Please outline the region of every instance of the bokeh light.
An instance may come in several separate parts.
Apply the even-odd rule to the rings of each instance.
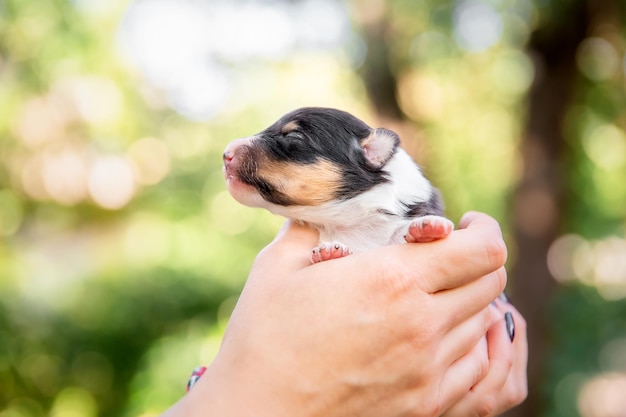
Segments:
[[[552,276],[561,283],[578,282],[592,286],[607,300],[615,300],[626,298],[626,239],[615,236],[608,237],[604,239],[595,241],[589,241],[578,235],[564,235],[554,241],[549,250],[547,261]]]
[[[109,359],[99,352],[93,351],[83,351],[76,355],[71,364],[71,372],[73,380],[80,386],[89,392],[98,395],[106,394],[112,389],[114,381],[114,369]]]
[[[623,415],[626,408],[626,397],[624,394],[626,391],[626,374],[614,373],[600,374],[584,384],[579,395],[578,402],[578,408],[582,417],[619,417]]]
[[[80,149],[67,148],[56,152],[49,152],[42,155],[41,166],[41,175],[46,194],[56,201],[63,204],[72,205],[77,203],[85,198],[87,191],[85,180],[88,170],[84,156]]]
[[[116,123],[123,113],[124,108],[123,106],[124,102],[120,91],[116,84],[110,79],[100,76],[91,75],[87,76],[76,77],[60,80],[53,87],[53,91],[70,100],[70,104],[75,110],[78,116],[90,124],[99,125],[104,125]]]
[[[50,396],[55,394],[61,386],[62,376],[62,368],[60,358],[41,352],[32,353],[25,357],[20,364],[20,371],[24,378],[28,380],[44,393]]]
[[[612,170],[622,168],[626,163],[626,135],[622,129],[612,124],[603,124],[589,130],[583,137],[583,145],[587,154],[592,161],[603,169]]]
[[[165,264],[168,258],[171,254],[170,223],[165,219],[155,214],[145,213],[136,213],[126,227],[123,238],[123,245],[125,257],[130,265],[136,265],[142,268],[154,267]],[[146,245],[146,241],[151,243]]]
[[[52,100],[42,97],[38,97],[28,101],[22,106],[17,121],[15,129],[18,136],[26,146],[34,148],[38,147],[48,142],[58,139],[65,133],[64,128],[65,120],[64,107],[56,105]]]
[[[100,157],[90,168],[87,183],[88,190],[91,197],[98,205],[108,209],[118,209],[126,205],[132,198],[136,192],[134,174],[132,165],[127,159],[117,156]]]
[[[617,52],[610,42],[603,38],[597,37],[591,37],[586,39],[580,44],[577,54],[577,59],[578,69],[589,78],[596,81],[602,81],[610,79],[616,76],[619,70],[620,62]]]
[[[139,184],[146,185],[153,185],[163,180],[170,171],[171,167],[171,157],[169,149],[163,141],[155,138],[143,138],[133,143],[128,150],[127,155],[132,164],[134,177]]]
[[[599,361],[601,369],[609,372],[614,371],[626,373],[626,337],[622,337],[613,339],[604,345],[599,354]]]
[[[460,47],[471,52],[478,52],[486,49],[492,46],[498,42],[502,34],[502,20],[497,10],[491,4],[478,0],[463,0],[457,5],[454,15],[454,32],[455,38]]]
[[[576,235],[565,235],[560,237],[552,243],[548,253],[547,264],[552,275],[557,281],[565,283],[574,280],[579,280],[585,282],[590,282],[590,274],[593,268],[594,259],[592,245],[586,240],[580,236]]]
[[[53,417],[97,417],[97,412],[96,403],[93,397],[88,391],[78,387],[69,387],[60,392],[54,402],[50,416]]]

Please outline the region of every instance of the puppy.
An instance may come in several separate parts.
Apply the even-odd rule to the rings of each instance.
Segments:
[[[314,263],[365,251],[379,246],[407,242],[426,242],[444,238],[453,230],[453,222],[443,217],[443,205],[439,193],[424,176],[418,166],[400,146],[398,134],[383,128],[372,129],[362,121],[346,112],[334,109],[309,107],[299,109],[287,114],[263,131],[253,136],[233,141],[227,146],[223,155],[224,171],[228,190],[236,200],[245,205],[264,208],[273,213],[311,225],[320,231],[320,245],[313,250],[311,259]]]

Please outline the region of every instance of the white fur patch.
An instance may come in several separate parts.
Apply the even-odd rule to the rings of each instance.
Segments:
[[[263,207],[276,214],[311,224],[319,230],[321,242],[341,242],[357,253],[380,246],[403,242],[403,236],[412,220],[403,217],[407,205],[428,201],[431,197],[433,190],[431,185],[408,154],[399,147],[394,155],[384,167],[390,177],[390,182],[381,184],[354,198],[343,201],[335,201],[316,206],[281,206],[265,202]]]

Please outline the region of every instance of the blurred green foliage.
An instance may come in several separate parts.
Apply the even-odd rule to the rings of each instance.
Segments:
[[[279,57],[216,58],[236,85],[212,115],[202,118],[186,116],[166,89],[151,82],[144,64],[127,51],[120,28],[131,8],[151,1],[61,0],[49,1],[1,0],[0,5],[0,357],[0,417],[156,415],[181,396],[190,370],[215,356],[223,328],[256,253],[271,239],[283,220],[236,204],[225,191],[221,172],[221,151],[229,140],[256,133],[289,109],[308,104],[343,108],[377,124],[358,71],[365,50],[357,33],[382,3],[388,7],[390,31],[387,35],[397,79],[399,106],[419,133],[405,142],[443,192],[452,220],[470,209],[489,212],[509,231],[509,197],[520,174],[519,143],[524,131],[526,96],[537,71],[524,49],[534,28],[559,9],[560,2],[538,1],[404,1],[345,3],[349,33],[336,47],[294,47]],[[562,288],[551,309],[553,351],[545,385],[545,415],[571,417],[585,409],[576,401],[588,381],[600,374],[626,372],[619,354],[626,354],[625,277],[616,260],[623,258],[626,214],[626,145],[622,33],[598,33],[582,46],[577,57],[581,78],[565,129],[569,149],[561,169],[569,187],[563,234],[579,236],[576,245],[556,246],[553,266]],[[488,31],[478,35],[472,24],[480,16]],[[164,55],[163,67],[180,57]],[[298,2],[276,2],[276,10]]]

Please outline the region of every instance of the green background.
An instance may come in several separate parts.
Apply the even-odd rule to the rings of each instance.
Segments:
[[[236,204],[225,191],[221,170],[221,152],[230,140],[257,133],[287,111],[310,104],[347,109],[372,125],[398,130],[405,146],[443,193],[449,217],[456,222],[467,209],[487,212],[501,222],[509,246],[510,296],[528,319],[531,332],[531,392],[524,406],[510,415],[601,417],[626,408],[626,151],[624,3],[620,1],[497,0],[437,1],[210,1],[0,0],[0,417],[156,416],[180,397],[192,367],[210,362],[254,257],[273,237],[284,219]]]

